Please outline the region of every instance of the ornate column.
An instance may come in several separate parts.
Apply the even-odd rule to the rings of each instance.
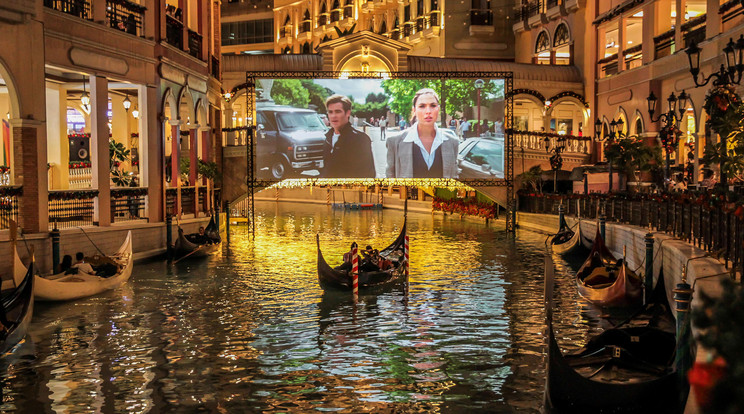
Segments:
[[[46,146],[44,130],[44,126],[41,121],[24,119],[11,119],[10,123],[12,127],[13,165],[12,171],[13,175],[13,184],[23,186],[23,194],[19,198],[19,224],[25,233],[33,233],[48,231],[48,177],[46,165]]]
[[[150,222],[162,222],[164,218],[165,202],[164,194],[165,188],[164,174],[165,130],[166,124],[157,120],[157,116],[159,105],[158,88],[139,85],[138,90],[138,101],[140,113],[139,124],[140,137],[139,156],[141,182],[139,186],[148,188],[146,202],[147,216]],[[159,128],[164,128],[161,136]]]
[[[201,141],[201,158],[206,162],[211,162],[210,143],[210,127],[202,127],[198,129]],[[212,194],[211,196],[213,186],[211,181],[205,177],[204,177],[202,181],[202,185],[206,186],[207,190],[206,204],[204,206],[205,210],[208,212],[212,210]]]
[[[189,185],[194,187],[194,217],[198,217],[199,211],[199,185],[197,181],[198,179],[198,149],[197,132],[199,125],[197,124],[189,127],[189,157],[190,161],[189,176]]]
[[[109,147],[109,133],[107,112],[108,108],[108,80],[104,77],[94,76],[90,78],[91,100],[91,136],[90,145],[92,176],[92,188],[98,189],[98,196],[95,202],[93,222],[97,222],[99,226],[111,226],[111,217]]]
[[[181,190],[179,166],[180,162],[180,130],[181,120],[170,120],[171,130],[171,137],[172,135],[171,144],[171,187],[177,188],[177,194],[175,202],[175,215],[180,218],[181,212]]]

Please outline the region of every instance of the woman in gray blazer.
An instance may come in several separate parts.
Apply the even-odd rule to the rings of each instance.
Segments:
[[[386,178],[457,178],[458,174],[457,159],[459,140],[453,132],[445,128],[438,128],[436,124],[439,115],[440,101],[436,92],[432,89],[425,88],[418,91],[413,99],[412,118],[412,126],[396,136],[389,138],[387,142],[387,161]]]

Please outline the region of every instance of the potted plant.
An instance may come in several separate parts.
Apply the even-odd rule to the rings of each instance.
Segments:
[[[637,174],[640,171],[651,171],[655,165],[651,161],[656,161],[656,165],[660,164],[661,157],[660,152],[660,148],[647,146],[638,136],[625,136],[608,144],[605,150],[605,154],[607,161],[617,168],[620,172],[624,173],[628,181],[638,182],[639,178]]]

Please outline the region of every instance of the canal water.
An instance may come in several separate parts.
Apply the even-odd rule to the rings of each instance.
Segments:
[[[537,413],[541,410],[545,377],[544,360],[543,262],[545,235],[519,230],[515,239],[496,228],[450,216],[409,213],[411,248],[410,282],[408,288],[360,298],[356,305],[348,292],[323,293],[317,282],[315,235],[319,234],[322,251],[330,264],[336,266],[352,241],[382,249],[396,237],[404,221],[400,211],[341,211],[322,206],[258,202],[256,236],[251,238],[242,227],[232,227],[232,244],[220,254],[203,260],[170,264],[160,261],[137,264],[130,282],[118,290],[84,300],[59,304],[37,304],[29,336],[16,352],[1,360],[2,410],[29,413],[289,412],[402,413],[464,412]],[[565,349],[575,348],[597,324],[598,312],[578,299],[571,275],[575,265],[558,260],[556,330]]]

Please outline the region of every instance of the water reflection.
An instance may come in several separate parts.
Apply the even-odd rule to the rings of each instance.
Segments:
[[[31,328],[30,351],[4,361],[2,380],[4,396],[1,411],[65,413],[90,412],[293,412],[339,411],[352,412],[539,412],[544,384],[542,281],[543,236],[521,231],[516,241],[497,230],[451,217],[411,214],[408,221],[411,238],[411,275],[407,293],[403,288],[376,295],[362,295],[357,303],[345,292],[324,292],[317,286],[315,236],[318,232],[328,264],[338,264],[351,241],[381,249],[395,239],[403,223],[400,211],[343,212],[317,206],[258,203],[257,236],[250,238],[241,227],[234,228],[231,247],[216,257],[174,265],[158,262],[136,265],[131,283],[122,289],[79,302],[39,306]],[[558,289],[565,288],[557,300],[557,328],[564,346],[571,347],[584,338],[597,318],[596,311],[578,304],[568,264],[558,260]]]

